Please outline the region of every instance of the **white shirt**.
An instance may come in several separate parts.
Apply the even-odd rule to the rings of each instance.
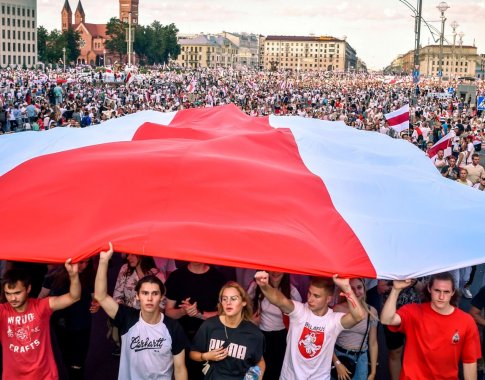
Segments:
[[[330,308],[324,316],[317,316],[309,309],[307,304],[303,304],[299,302],[293,301],[295,308],[289,315],[290,321],[290,326],[288,334],[286,351],[283,365],[280,380],[330,380],[331,361],[336,340],[338,336],[344,329],[341,323],[341,318],[346,314],[335,312]]]

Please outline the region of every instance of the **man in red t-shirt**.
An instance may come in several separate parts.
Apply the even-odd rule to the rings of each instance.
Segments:
[[[400,292],[411,284],[411,280],[394,281],[391,292],[383,308],[381,315],[381,322],[388,326],[390,330],[404,333],[406,337],[403,365],[400,380],[423,380],[427,379],[456,380],[458,376],[459,362],[463,362],[463,374],[465,380],[477,380],[477,361],[481,356],[479,336],[477,327],[470,315],[457,308],[455,304],[456,298],[454,281],[450,272],[432,275],[427,288],[431,302],[419,304],[408,304],[396,311],[396,302]]]
[[[58,373],[52,350],[49,325],[50,317],[54,311],[68,307],[80,299],[81,289],[78,273],[78,264],[73,264],[69,258],[65,264],[70,280],[70,291],[62,296],[40,299],[28,298],[31,287],[28,273],[24,270],[12,269],[5,273],[2,284],[7,303],[0,305],[0,337],[3,350],[3,379],[30,380],[58,380]]]

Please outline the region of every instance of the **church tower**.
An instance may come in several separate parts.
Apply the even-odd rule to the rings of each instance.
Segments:
[[[68,0],[65,0],[64,7],[63,7],[61,12],[62,26],[62,31],[66,31],[72,27],[72,11],[70,7],[69,2]]]
[[[75,24],[85,23],[85,15],[81,2],[81,0],[79,0],[77,8],[75,14]]]
[[[120,20],[127,23],[129,22],[129,14],[131,11],[131,16],[132,24],[136,25],[137,23],[138,25],[138,18],[139,14],[138,10],[139,4],[139,0],[119,0],[120,6]]]

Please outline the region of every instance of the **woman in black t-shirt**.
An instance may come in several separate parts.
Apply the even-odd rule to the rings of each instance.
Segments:
[[[221,380],[241,380],[250,368],[257,365],[261,371],[260,377],[261,379],[265,368],[263,356],[264,346],[264,336],[255,324],[251,323],[252,315],[252,309],[251,302],[245,290],[236,282],[228,282],[221,290],[219,294],[218,315],[207,320],[203,323],[194,338],[190,355],[191,360],[205,362],[211,367],[207,369],[205,378]]]

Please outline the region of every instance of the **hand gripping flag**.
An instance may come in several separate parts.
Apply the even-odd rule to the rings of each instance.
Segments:
[[[141,112],[86,128],[56,128],[43,132],[26,132],[0,136],[0,218],[0,259],[63,262],[68,256],[77,261],[97,253],[111,241],[117,251],[233,266],[309,274],[398,278],[414,277],[484,262],[483,212],[485,205],[483,193],[443,178],[425,155],[412,144],[376,133],[356,130],[341,123],[291,117],[252,118],[231,106],[185,110],[175,113]],[[446,233],[446,225],[465,216],[468,223],[456,223],[452,233]]]

